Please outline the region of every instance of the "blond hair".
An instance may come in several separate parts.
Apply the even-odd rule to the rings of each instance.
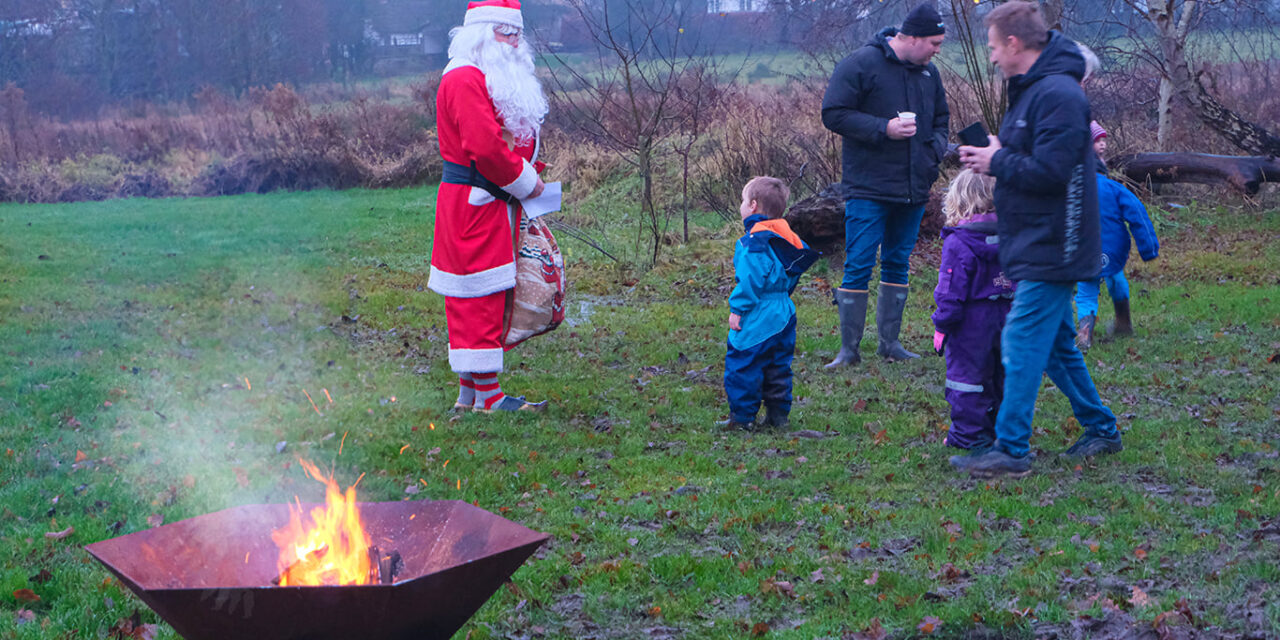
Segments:
[[[954,178],[947,189],[943,201],[942,209],[945,217],[945,226],[955,226],[965,222],[974,216],[992,212],[994,208],[993,190],[995,182],[994,178],[965,169]]]
[[[786,183],[777,178],[766,176],[759,176],[752,178],[743,188],[744,200],[751,201],[756,201],[762,213],[772,219],[781,218],[785,214],[790,193]]]

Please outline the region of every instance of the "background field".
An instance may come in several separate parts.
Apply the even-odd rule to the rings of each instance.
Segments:
[[[669,249],[655,268],[639,275],[564,237],[570,260],[569,324],[508,354],[505,388],[553,403],[545,416],[448,417],[455,381],[446,364],[441,298],[424,290],[434,198],[431,188],[0,207],[0,639],[120,637],[119,621],[140,610],[143,623],[158,620],[80,549],[85,544],[238,504],[319,499],[321,487],[303,476],[296,457],[314,460],[347,485],[362,474],[362,500],[466,499],[554,537],[459,635],[472,638],[739,638],[754,634],[783,638],[911,636],[1054,637],[1269,637],[1280,625],[1276,583],[1280,578],[1280,388],[1279,215],[1201,207],[1154,212],[1164,248],[1160,261],[1130,265],[1137,338],[1097,345],[1087,358],[1105,400],[1120,416],[1128,448],[1118,456],[1077,467],[1055,458],[1080,432],[1060,394],[1046,387],[1036,419],[1037,473],[1023,481],[980,483],[948,471],[941,358],[884,366],[866,344],[864,366],[834,375],[821,370],[839,341],[828,291],[836,272],[822,262],[801,282],[794,424],[790,432],[729,433],[712,424],[726,413],[720,379],[735,226],[702,219],[690,244]],[[907,346],[926,352],[938,243],[926,237],[918,248],[905,332]],[[601,232],[616,251],[635,240],[632,226]],[[63,540],[44,536],[72,527]]]

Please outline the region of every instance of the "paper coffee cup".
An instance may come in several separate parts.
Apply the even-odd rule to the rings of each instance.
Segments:
[[[916,120],[916,115],[914,112],[904,111],[906,112],[901,112],[897,115],[902,121],[907,122],[914,123]]]

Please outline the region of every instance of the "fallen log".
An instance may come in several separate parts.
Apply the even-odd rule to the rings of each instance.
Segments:
[[[1256,194],[1264,183],[1280,181],[1280,158],[1261,156],[1229,156],[1193,153],[1139,153],[1117,157],[1109,163],[1129,179],[1140,184],[1192,183],[1229,186],[1250,195]]]
[[[810,247],[827,255],[843,253],[845,245],[845,200],[842,195],[843,191],[839,183],[832,183],[816,194],[798,202],[790,208],[785,217],[791,227]],[[943,225],[943,217],[941,211],[942,183],[938,183],[930,193],[918,237],[923,238],[937,237]]]

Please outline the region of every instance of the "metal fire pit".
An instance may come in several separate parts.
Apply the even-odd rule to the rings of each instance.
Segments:
[[[85,548],[187,640],[250,638],[261,640],[388,639],[446,639],[451,637],[548,537],[459,500],[360,503],[361,517],[373,544],[386,551],[399,550],[404,564],[394,584],[362,586],[277,587],[271,584],[278,575],[278,550],[269,534],[289,521],[289,504],[240,506],[89,545]],[[320,505],[303,504],[304,513]]]

